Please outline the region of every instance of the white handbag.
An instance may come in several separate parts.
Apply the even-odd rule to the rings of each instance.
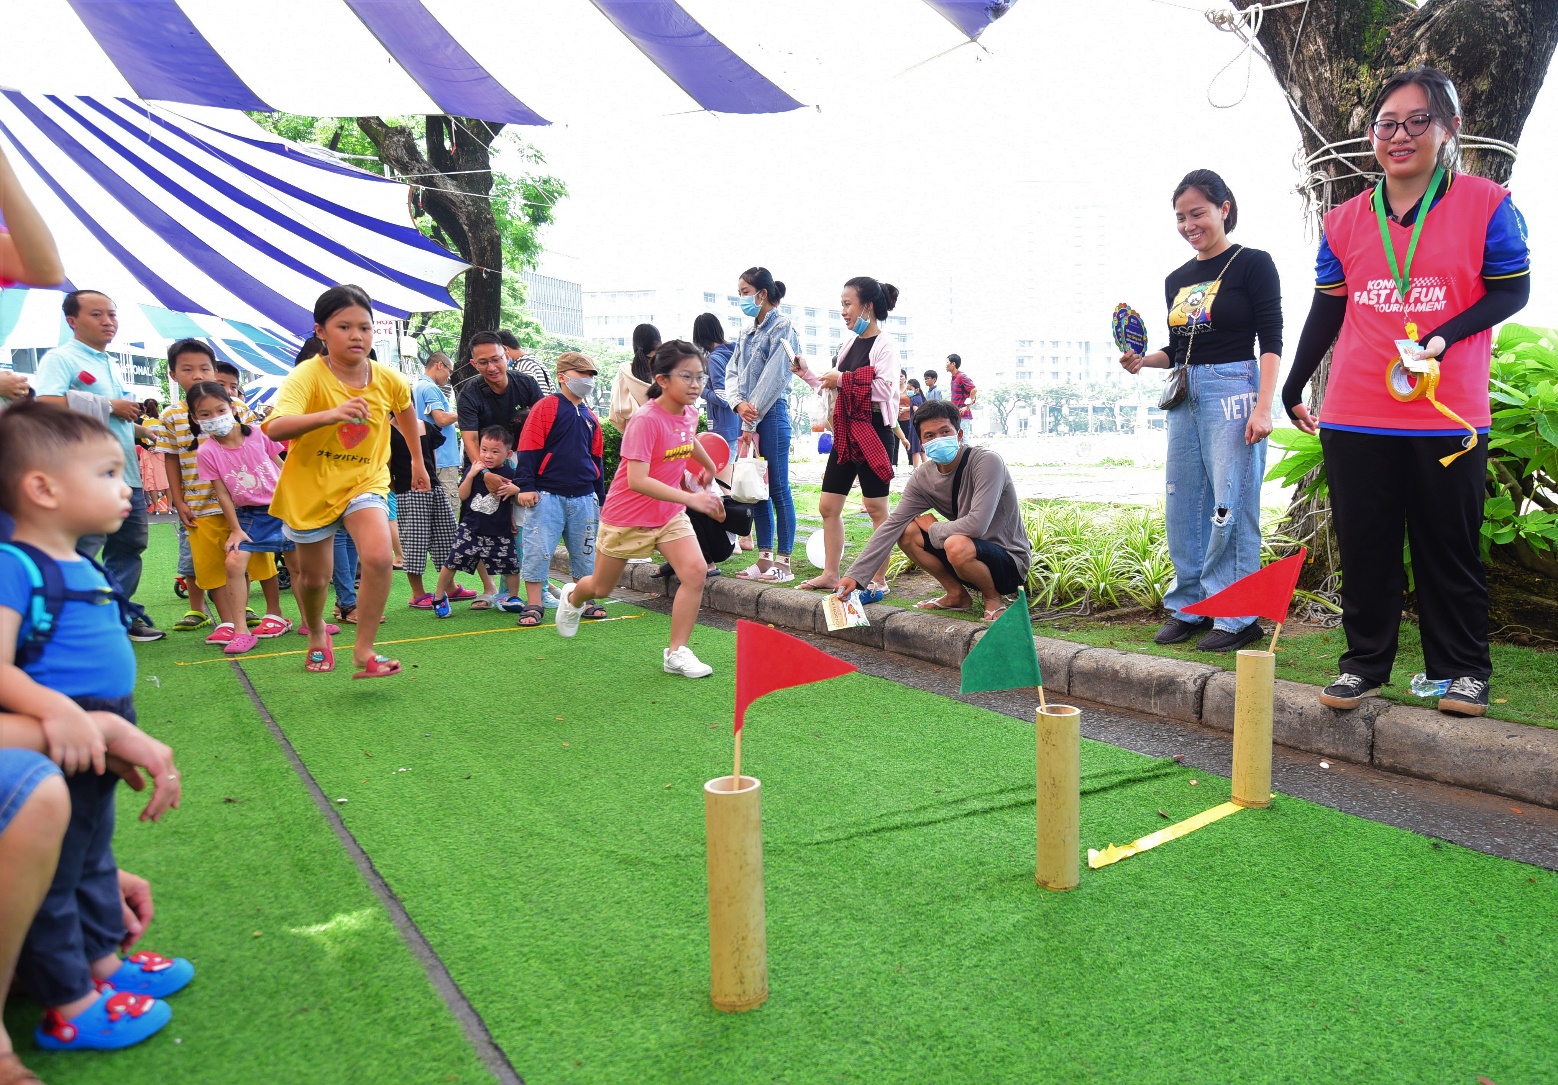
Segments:
[[[736,501],[749,504],[763,502],[769,500],[769,490],[766,460],[754,455],[740,457],[735,461],[731,482],[731,497]]]

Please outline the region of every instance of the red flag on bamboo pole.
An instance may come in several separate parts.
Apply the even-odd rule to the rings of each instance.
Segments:
[[[1208,617],[1231,617],[1260,616],[1280,624],[1285,621],[1303,564],[1307,556],[1307,549],[1301,546],[1297,553],[1273,563],[1241,579],[1204,600],[1182,609],[1185,613]]]
[[[743,726],[746,709],[757,699],[769,693],[783,689],[821,681],[854,672],[856,667],[817,649],[797,638],[756,622],[740,620],[737,626],[737,655],[736,700],[734,730],[738,735]]]

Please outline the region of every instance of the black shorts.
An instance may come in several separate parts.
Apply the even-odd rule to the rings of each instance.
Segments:
[[[837,495],[848,495],[858,476],[862,496],[868,498],[887,498],[891,482],[881,480],[869,466],[863,463],[848,463],[839,461],[836,441],[827,459],[821,485],[822,492]],[[891,431],[884,427],[874,417],[873,427],[885,451],[892,447]]]
[[[974,539],[976,559],[986,565],[990,572],[995,590],[1002,595],[1012,595],[1023,585],[1014,560],[1010,554],[999,546],[982,539]],[[925,549],[940,560],[950,569],[951,565],[944,550],[933,545],[926,531],[922,530],[922,544]]]

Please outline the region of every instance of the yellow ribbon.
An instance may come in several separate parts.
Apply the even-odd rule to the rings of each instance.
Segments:
[[[1104,849],[1088,849],[1088,864],[1091,869],[1098,869],[1155,847],[1166,842],[1183,836],[1245,808],[1229,801],[1123,846],[1110,845]]]
[[[1468,431],[1469,436],[1463,440],[1461,450],[1440,459],[1441,465],[1447,467],[1458,458],[1476,447],[1478,435],[1476,429],[1450,408],[1439,401],[1436,394],[1441,375],[1440,364],[1437,358],[1426,359],[1426,372],[1414,373],[1406,368],[1399,355],[1386,370],[1387,391],[1399,402],[1409,402],[1426,397],[1432,406],[1447,418]],[[1406,325],[1407,338],[1417,340],[1417,327],[1414,322]]]

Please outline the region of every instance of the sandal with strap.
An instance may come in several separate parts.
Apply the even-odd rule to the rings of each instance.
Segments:
[[[354,674],[352,679],[379,678],[394,676],[401,674],[401,667],[400,662],[377,654],[364,669]]]
[[[584,620],[601,620],[607,618],[609,614],[605,611],[604,607],[597,603],[590,603],[585,606],[581,612],[580,617]]]
[[[531,628],[540,626],[544,620],[544,611],[542,606],[526,604],[520,611],[516,624],[520,627]]]

